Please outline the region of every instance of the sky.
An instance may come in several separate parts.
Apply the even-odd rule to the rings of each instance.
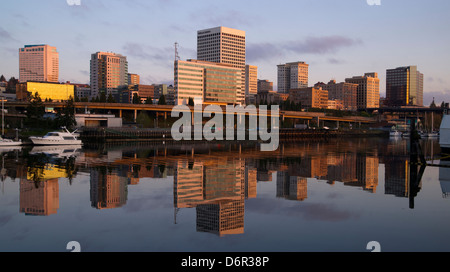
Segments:
[[[380,0],[380,5],[368,5],[375,0],[281,0],[275,1],[255,0],[40,0],[2,1],[0,21],[0,71],[6,78],[19,77],[18,58],[18,49],[29,44],[46,44],[57,47],[59,54],[60,82],[89,83],[89,63],[91,54],[101,51],[112,52],[127,56],[129,72],[141,75],[141,84],[173,84],[173,64],[175,57],[175,43],[179,43],[178,52],[181,60],[196,59],[197,30],[223,26],[246,31],[246,64],[258,66],[258,79],[272,80],[276,91],[277,79],[277,65],[289,62],[303,61],[309,64],[309,86],[319,82],[328,82],[333,79],[340,83],[347,78],[377,71],[381,80],[380,95],[384,98],[386,70],[403,66],[416,65],[424,75],[424,104],[429,105],[435,97],[436,104],[450,101],[450,15],[450,0]],[[78,1],[81,5],[72,5]]]

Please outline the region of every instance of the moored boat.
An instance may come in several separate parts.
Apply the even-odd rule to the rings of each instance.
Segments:
[[[34,137],[34,136],[29,138],[35,146],[36,145],[81,145],[82,141],[78,139],[79,134],[75,133],[75,131],[73,132],[68,131],[67,128],[63,127],[61,131],[56,131],[47,133],[45,136],[41,137]]]
[[[401,137],[402,137],[402,133],[400,131],[396,130],[391,130],[390,133],[390,137],[394,138]]]
[[[21,146],[23,144],[21,140],[17,140],[17,141],[15,140],[7,139],[0,137],[0,147],[9,146]]]

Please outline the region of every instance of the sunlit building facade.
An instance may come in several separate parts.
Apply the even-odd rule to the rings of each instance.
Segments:
[[[423,106],[423,90],[424,86],[423,81],[423,74],[418,71],[416,66],[409,66],[405,67],[401,67],[394,69],[388,69],[386,76],[386,98],[388,106]]]
[[[128,64],[126,56],[114,53],[108,52],[98,52],[91,55],[90,68],[90,77],[91,95],[94,97],[98,97],[102,91],[106,96],[112,93],[117,90],[120,86],[124,86],[128,85]]]
[[[246,56],[246,35],[245,31],[219,26],[221,27],[216,27],[197,31],[197,59],[200,60],[228,64],[235,68],[239,68],[241,73],[240,87],[236,95],[236,100],[238,104],[245,104],[245,78]]]
[[[378,77],[378,73],[367,73],[362,76],[357,76],[350,78],[348,78],[344,81],[348,83],[358,84],[357,93],[357,109],[377,108],[379,107],[380,99],[380,80]]]
[[[196,104],[239,104],[238,97],[241,86],[241,70],[230,65],[205,61],[193,60],[189,60],[185,61],[177,60],[174,67],[174,85],[176,98],[176,105],[185,105],[189,103],[189,99],[193,99]]]
[[[42,100],[43,101],[47,100],[56,101],[66,101],[70,99],[75,97],[75,89],[74,85],[70,84],[49,83],[39,82],[27,82],[16,85],[17,100],[22,101],[26,101],[30,94],[35,95],[37,92]]]
[[[321,88],[309,87],[310,88],[291,89],[289,99],[295,103],[301,103],[302,107],[307,108],[317,108],[328,109],[328,91]]]
[[[24,48],[19,48],[19,81],[22,82],[32,81],[51,82],[58,82],[59,78],[59,54],[56,48],[48,45],[25,45]]]
[[[277,73],[278,81],[278,93],[289,93],[291,89],[295,89],[306,88],[308,87],[309,75],[309,65],[304,62],[294,62],[278,65],[278,75]]]
[[[328,91],[328,97],[330,101],[342,101],[342,108],[340,109],[347,110],[357,110],[357,94],[358,84],[349,83],[345,82],[338,83],[337,84],[335,80],[331,80],[328,84],[322,84],[319,86],[323,89]],[[341,108],[338,106],[336,106],[336,109]]]

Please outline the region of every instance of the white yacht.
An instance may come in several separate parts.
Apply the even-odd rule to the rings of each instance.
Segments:
[[[20,146],[22,145],[22,141],[20,140],[14,141],[16,140],[7,139],[0,137],[0,147],[9,146]]]
[[[41,137],[31,137],[29,138],[35,146],[36,145],[81,145],[82,141],[78,139],[79,135],[79,134],[73,132],[69,132],[64,126],[62,131],[48,132],[45,136]]]

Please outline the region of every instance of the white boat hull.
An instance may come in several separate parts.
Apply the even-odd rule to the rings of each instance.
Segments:
[[[0,141],[0,147],[9,146],[21,146],[23,143],[20,141]]]
[[[83,141],[79,140],[68,140],[50,139],[46,139],[39,137],[30,137],[30,139],[34,145],[81,145]]]

